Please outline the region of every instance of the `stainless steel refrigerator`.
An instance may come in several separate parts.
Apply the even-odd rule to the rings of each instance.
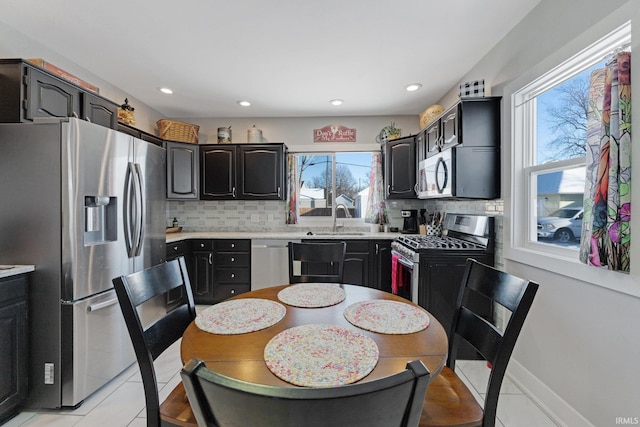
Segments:
[[[31,124],[0,124],[0,264],[35,264],[29,291],[29,346],[30,362],[29,395],[26,406],[30,408],[74,407],[133,363],[135,357],[112,284],[112,279],[163,262],[165,258],[165,149],[122,133],[77,119],[71,118]],[[150,306],[149,312],[163,308]]]

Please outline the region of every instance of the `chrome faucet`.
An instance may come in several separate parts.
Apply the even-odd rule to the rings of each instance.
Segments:
[[[336,205],[333,224],[333,232],[336,232],[338,228],[343,228],[345,224],[339,225],[337,223],[337,213],[339,208],[343,209],[345,213],[345,218],[351,218],[351,215],[348,209],[344,204],[340,203]]]

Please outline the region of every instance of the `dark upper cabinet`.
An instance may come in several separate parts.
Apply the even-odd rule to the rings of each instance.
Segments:
[[[152,143],[157,146],[164,147],[165,141],[161,138],[143,131],[132,126],[121,122],[116,122],[116,129],[121,132],[128,134],[144,141]]]
[[[251,200],[285,200],[286,196],[285,178],[286,166],[286,147],[282,144],[231,144],[200,146],[200,198],[204,200],[228,200],[232,199]]]
[[[26,75],[24,80],[26,87],[25,111],[24,118],[28,120],[33,120],[40,117],[81,117],[80,102],[80,96],[81,92],[78,88],[44,72],[30,67],[25,67],[25,71]]]
[[[482,98],[467,98],[461,100],[442,114],[424,129],[426,145],[426,157],[432,156],[446,149],[456,147],[500,147],[500,97],[484,97]]]
[[[118,129],[118,124],[117,105],[109,101],[86,92],[82,94],[82,118],[93,123],[106,127],[114,129]]]
[[[262,144],[264,145],[239,146],[238,159],[239,159],[238,198],[255,199],[285,200],[285,149],[283,144]]]
[[[78,117],[109,128],[117,129],[117,104],[92,92],[86,90],[37,67],[17,59],[0,60],[0,91],[3,96],[3,101],[0,107],[0,122],[19,122],[32,121],[42,118],[51,118]]]
[[[390,199],[412,199],[417,197],[415,188],[416,184],[416,172],[417,166],[415,136],[410,136],[389,141],[385,146],[385,156],[384,165],[385,175],[386,197]]]
[[[182,200],[199,198],[199,154],[198,145],[194,144],[167,141],[165,144],[167,155],[167,199],[175,199]]]
[[[200,146],[200,184],[201,189],[200,198],[204,200],[227,199],[233,199],[237,198],[236,173],[236,145],[212,145],[210,146]]]

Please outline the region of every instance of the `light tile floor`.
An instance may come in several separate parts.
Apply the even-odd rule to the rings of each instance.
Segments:
[[[81,406],[74,410],[52,410],[32,412],[28,411],[22,412],[2,426],[4,427],[66,427],[70,426],[87,427],[118,427],[122,426],[137,427],[145,427],[144,396],[139,372],[135,363],[112,381],[85,400]],[[502,387],[498,410],[497,427],[551,427],[560,425],[548,416],[511,381],[506,377]],[[171,347],[156,360],[155,365],[160,391],[160,401],[164,400],[168,393],[180,382],[179,369],[181,365],[178,342]],[[483,397],[489,374],[485,361],[459,361],[456,368],[464,381],[480,402]]]

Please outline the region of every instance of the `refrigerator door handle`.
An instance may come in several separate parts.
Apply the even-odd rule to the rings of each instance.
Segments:
[[[134,237],[133,228],[136,226],[133,224],[134,220],[132,213],[134,200],[132,195],[133,189],[132,190],[134,176],[133,163],[128,163],[125,180],[124,199],[123,207],[124,229],[125,241],[127,252],[129,258],[133,257],[134,248],[135,242],[133,241]]]
[[[87,311],[90,312],[94,312],[98,310],[106,308],[113,305],[118,304],[118,298],[114,298],[109,300],[94,304],[92,304],[87,307]]]
[[[136,227],[136,234],[137,240],[134,253],[134,256],[139,256],[142,251],[145,234],[145,229],[144,225],[146,206],[146,201],[143,196],[144,192],[144,186],[140,164],[136,163],[135,162],[134,167],[136,179],[137,189],[136,188],[139,209],[137,210]]]

